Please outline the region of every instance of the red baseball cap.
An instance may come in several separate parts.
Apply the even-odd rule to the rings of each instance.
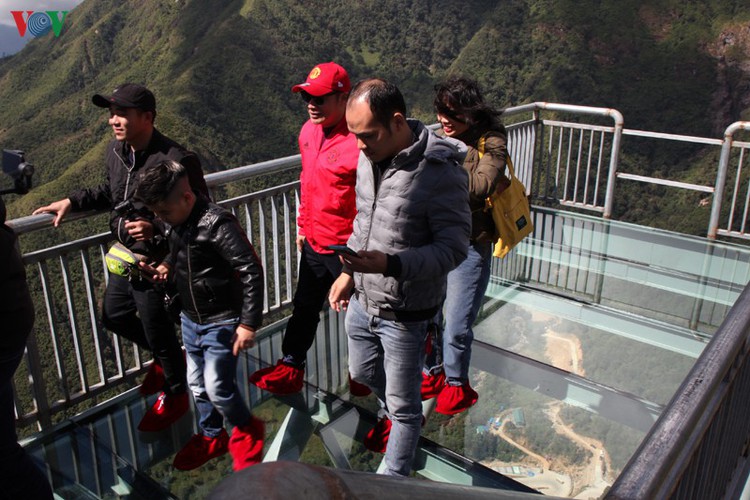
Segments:
[[[351,85],[349,77],[345,69],[339,65],[333,62],[328,62],[317,65],[313,68],[308,75],[305,83],[299,84],[292,87],[292,92],[296,93],[304,91],[313,96],[322,96],[334,92],[340,92],[345,93],[350,91]]]

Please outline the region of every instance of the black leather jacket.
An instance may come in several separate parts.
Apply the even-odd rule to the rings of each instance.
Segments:
[[[110,209],[110,229],[115,238],[133,251],[147,256],[154,260],[159,261],[166,255],[168,246],[164,237],[165,226],[142,203],[132,200],[137,213],[137,217],[154,222],[155,237],[149,242],[137,242],[128,233],[124,227],[125,219],[134,219],[133,215],[119,214],[113,209],[123,201],[132,199],[137,186],[139,172],[145,167],[169,159],[179,162],[186,167],[192,189],[208,198],[208,191],[198,157],[175,142],[154,129],[149,143],[145,150],[136,152],[134,156],[135,163],[131,165],[130,146],[123,141],[113,140],[108,144],[106,154],[107,181],[101,185],[76,191],[69,196],[74,211]]]
[[[171,251],[164,262],[170,265],[173,283],[179,292],[183,311],[190,319],[199,324],[209,324],[239,316],[241,324],[256,329],[261,326],[264,295],[262,266],[253,247],[236,218],[228,211],[199,197],[189,217],[186,222],[167,231]]]

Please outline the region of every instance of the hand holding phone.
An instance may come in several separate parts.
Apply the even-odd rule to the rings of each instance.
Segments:
[[[330,245],[325,248],[333,251],[338,254],[346,256],[351,256],[358,257],[357,252],[345,245]]]

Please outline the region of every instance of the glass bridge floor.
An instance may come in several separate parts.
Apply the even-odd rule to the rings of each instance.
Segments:
[[[470,378],[480,397],[475,407],[453,418],[433,413],[431,400],[423,404],[427,418],[415,465],[415,476],[451,483],[538,492],[551,496],[598,499],[617,477],[672,396],[750,278],[750,251],[745,247],[585,216],[536,208],[534,238],[528,238],[505,259],[493,262],[493,275],[475,331]],[[135,429],[153,397],[145,400],[133,389],[62,424],[56,431],[27,443],[27,450],[42,462],[59,498],[204,498],[218,482],[232,473],[228,454],[188,473],[171,468],[173,456],[196,430],[192,412],[163,433],[146,434]],[[360,471],[377,472],[383,456],[363,448],[362,438],[377,419],[378,404],[374,397],[351,397],[348,392],[346,341],[342,317],[325,312],[316,341],[308,356],[307,385],[301,394],[276,398],[244,382],[252,371],[277,361],[285,322],[267,326],[258,345],[241,363],[238,376],[255,415],[266,421],[265,460],[290,460]]]

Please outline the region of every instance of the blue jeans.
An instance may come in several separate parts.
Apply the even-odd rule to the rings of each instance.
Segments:
[[[193,395],[199,416],[199,426],[203,435],[216,438],[224,427],[224,418],[234,426],[244,426],[249,422],[251,415],[242,397],[236,382],[236,373],[237,359],[232,352],[232,340],[239,318],[203,325],[194,322],[181,313],[183,341],[187,354],[187,378],[189,387]]]
[[[460,265],[448,274],[446,297],[443,308],[436,321],[438,325],[444,324],[442,331],[442,342],[434,342],[432,354],[428,357],[425,367],[428,372],[435,372],[436,365],[439,365],[441,353],[443,366],[448,382],[467,382],[473,337],[473,326],[484,298],[490,276],[493,244],[488,242],[470,244],[467,257]]]
[[[421,368],[423,363],[424,343],[428,320],[405,322],[387,320],[367,314],[358,300],[352,298],[347,311],[345,323],[348,337],[349,369],[352,379],[368,386],[378,398],[385,409],[392,423],[392,427],[385,456],[385,474],[407,476],[411,470],[421,429],[422,418],[421,397]]]

